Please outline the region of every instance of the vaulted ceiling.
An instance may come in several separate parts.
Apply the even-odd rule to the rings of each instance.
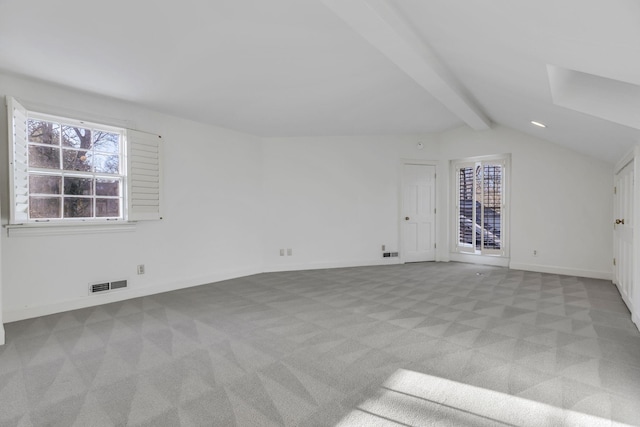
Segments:
[[[480,131],[496,123],[528,133],[613,163],[640,139],[640,120],[633,120],[640,105],[640,2],[633,0],[545,0],[529,1],[495,0],[184,0],[177,2],[115,0],[100,2],[81,0],[0,0],[0,69],[14,73],[130,101],[160,111],[263,136],[297,136],[375,134],[414,134],[436,132],[464,125]],[[531,119],[547,124],[545,129],[531,126]]]

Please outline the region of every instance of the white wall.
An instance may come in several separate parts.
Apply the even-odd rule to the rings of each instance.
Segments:
[[[401,159],[426,159],[438,161],[438,260],[448,260],[451,237],[448,202],[451,196],[449,186],[449,160],[473,156],[512,153],[510,262],[513,268],[605,278],[611,278],[612,239],[610,225],[612,210],[611,177],[613,166],[506,128],[498,127],[491,130],[480,132],[460,128],[437,135],[408,137],[351,137],[273,138],[264,141],[264,187],[266,222],[264,249],[264,261],[266,270],[278,270],[372,264],[394,262],[381,259],[380,245],[385,244],[392,250],[398,249],[399,237],[398,184]],[[293,248],[293,257],[279,257],[279,248]],[[423,150],[416,150],[418,140],[426,144]],[[537,257],[532,256],[533,248],[539,252]]]
[[[380,245],[385,244],[390,251],[399,250],[399,180],[401,159],[418,159],[438,161],[437,224],[438,261],[450,259],[449,160],[458,158],[503,153],[512,153],[510,263],[515,268],[609,278],[611,274],[612,240],[610,221],[612,213],[612,166],[504,127],[476,133],[463,127],[437,135],[409,136],[282,138],[263,139],[158,113],[128,103],[0,74],[0,96],[13,95],[24,102],[60,109],[60,114],[110,122],[164,135],[165,220],[157,222],[139,222],[134,233],[91,234],[62,236],[7,237],[5,230],[1,234],[3,322],[266,271],[395,263],[397,259],[382,259]],[[131,289],[88,298],[87,283],[128,277]],[[1,167],[0,184],[3,216],[8,212],[8,171]],[[7,164],[6,120],[0,120],[0,164]],[[146,264],[145,276],[135,275],[136,264]],[[293,256],[280,257],[280,248],[292,248]],[[425,149],[417,150],[416,143],[423,142]],[[533,248],[539,251],[539,257],[532,257]]]
[[[7,237],[6,230],[2,230],[2,276],[4,308],[3,322],[85,306],[255,273],[261,271],[261,226],[256,218],[261,207],[260,181],[261,147],[259,138],[161,114],[123,102],[6,75],[0,74],[0,96],[11,95],[28,104],[57,108],[61,113],[91,120],[99,119],[162,135],[165,144],[164,171],[164,220],[138,223],[135,232],[59,236]],[[130,289],[103,295],[87,296],[88,283],[121,278],[129,278]],[[7,223],[8,173],[5,165],[0,178],[3,224]],[[7,130],[4,118],[0,127],[0,164],[7,165]],[[136,264],[146,264],[146,275],[136,275]],[[6,118],[3,101],[0,113]]]
[[[398,177],[400,156],[411,158],[425,154],[428,150],[419,151],[415,147],[418,140],[435,147],[433,137],[349,137],[315,138],[274,138],[264,140],[263,186],[265,205],[264,261],[266,270],[287,270],[303,268],[350,266],[398,262],[397,258],[382,259],[381,245],[385,244],[388,251],[398,251]],[[278,251],[283,248],[294,250],[291,257],[281,257]]]
[[[511,153],[510,219],[510,268],[611,279],[612,270],[612,236],[611,223],[613,204],[612,181],[613,165],[577,153],[548,142],[502,127],[497,127],[491,130],[480,132],[458,129],[440,135],[442,158],[451,159],[490,154]],[[538,252],[538,257],[532,256],[535,248]]]

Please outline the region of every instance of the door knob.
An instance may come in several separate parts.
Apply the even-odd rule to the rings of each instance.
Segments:
[[[405,220],[409,221],[407,220],[410,220],[410,217],[406,216],[405,219]]]
[[[615,222],[615,224],[620,224],[624,225],[624,219],[616,219]]]

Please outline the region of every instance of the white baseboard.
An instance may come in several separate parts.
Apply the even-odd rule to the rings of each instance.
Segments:
[[[323,262],[280,265],[273,265],[265,267],[263,271],[268,272],[302,271],[307,270],[356,267],[386,265],[395,265],[403,263],[399,258],[393,257],[395,258],[385,258],[377,260],[362,260],[338,262]]]
[[[634,308],[633,304],[627,294],[624,293],[618,284],[614,282],[614,284],[618,290],[619,293],[631,314],[631,320],[640,331],[640,316]]]
[[[628,299],[628,295],[623,292],[619,285],[620,284],[613,282],[616,287],[623,301],[626,305],[630,312],[632,313],[634,312],[633,307],[629,298]]]
[[[54,302],[49,304],[4,310],[2,322],[6,323],[79,309],[111,303],[176,290],[248,276],[265,272],[292,271],[318,269],[338,268],[377,265],[383,265],[400,264],[398,258],[389,259],[343,262],[331,262],[300,264],[281,266],[272,266],[268,268],[255,267],[246,269],[223,272],[214,275],[192,278],[150,286],[132,287],[107,293],[103,295],[95,295]]]
[[[256,267],[219,273],[214,275],[192,278],[150,286],[131,287],[127,289],[116,291],[103,295],[95,295],[55,302],[50,304],[5,310],[2,321],[7,323],[42,316],[105,304],[211,283],[267,272],[301,271],[305,270],[402,264],[399,258],[357,260],[338,262],[328,262],[306,263],[283,265],[272,265],[264,268]],[[548,273],[611,280],[611,272],[570,269],[558,267],[527,264],[512,263],[509,268]],[[508,262],[508,258],[492,257],[479,257],[471,255],[457,254],[451,254],[451,261],[470,262],[491,265],[503,266],[504,260]],[[633,320],[640,328],[640,316],[634,313]],[[0,323],[0,339],[4,343],[4,329]]]
[[[149,286],[132,287],[107,293],[103,295],[94,295],[55,302],[50,304],[14,309],[4,310],[2,322],[7,323],[42,316],[116,302],[170,291],[243,277],[261,273],[262,269],[258,267],[253,268],[230,271],[207,276],[190,278],[178,281]],[[2,329],[2,337],[4,340],[4,329]]]
[[[553,266],[531,264],[515,263],[510,263],[509,269],[522,270],[554,274],[574,276],[607,280],[612,280],[612,271],[599,271],[593,270],[575,269]]]

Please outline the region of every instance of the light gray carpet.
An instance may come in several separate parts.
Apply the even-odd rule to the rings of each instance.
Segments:
[[[0,424],[4,426],[192,426],[276,426],[581,425],[640,425],[640,335],[613,284],[604,281],[453,263],[426,263],[403,265],[264,274],[91,308],[7,324],[7,344],[0,348]]]

